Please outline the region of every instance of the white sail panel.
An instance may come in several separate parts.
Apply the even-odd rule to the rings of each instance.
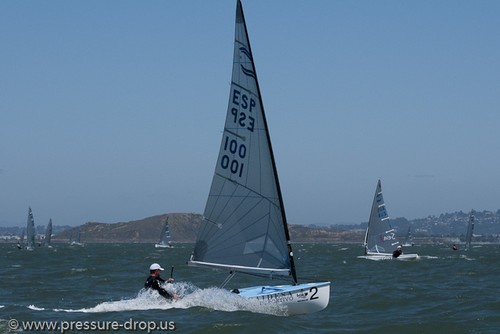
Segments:
[[[396,239],[394,230],[391,227],[388,214],[384,202],[380,179],[378,181],[369,220],[365,241],[366,252],[385,253],[389,253],[399,244]]]
[[[465,250],[469,250],[471,245],[472,235],[473,237],[474,223],[475,218],[473,212],[474,211],[471,211],[469,218],[466,235]]]
[[[35,230],[33,213],[32,212],[31,207],[29,207],[29,209],[27,221],[26,238],[27,236],[26,243],[26,249],[31,250],[33,250],[35,245]]]
[[[217,264],[224,266],[281,269],[289,269],[291,265],[285,233],[284,223],[271,147],[255,70],[240,3],[238,2],[237,9],[233,67],[228,106],[225,124],[215,171],[204,214],[204,218],[196,243],[192,261]]]
[[[49,246],[51,242],[52,231],[53,227],[52,223],[52,219],[49,219],[49,222],[47,226],[44,240],[44,244],[45,246]]]

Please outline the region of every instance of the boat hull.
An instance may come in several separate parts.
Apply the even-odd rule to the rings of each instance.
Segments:
[[[396,258],[393,258],[392,254],[388,253],[369,253],[363,256],[358,256],[358,258],[360,258],[372,260],[376,261],[385,260],[398,260],[402,261],[411,260],[415,260],[419,259],[419,258],[418,254],[402,254]]]
[[[306,314],[320,311],[327,307],[330,297],[330,282],[321,282],[319,283],[307,283],[295,285],[263,286],[258,286],[238,289],[239,295],[244,298],[252,299],[256,299],[263,305],[274,303],[280,304],[286,306],[287,310],[287,315]]]
[[[155,244],[155,248],[175,248],[171,245],[159,244]]]
[[[79,242],[74,241],[69,244],[72,246],[84,246],[84,244]]]

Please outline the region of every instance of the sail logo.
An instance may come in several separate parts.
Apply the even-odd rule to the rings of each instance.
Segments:
[[[256,79],[256,76],[255,71],[254,71],[243,66],[243,64],[240,65],[240,66],[243,73],[244,74],[253,78]],[[239,51],[240,49],[241,54],[245,55],[250,61],[250,63],[253,63],[252,57],[250,52],[244,47],[240,47]]]

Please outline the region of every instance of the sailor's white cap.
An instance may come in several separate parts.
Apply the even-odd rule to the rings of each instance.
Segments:
[[[165,269],[163,268],[157,263],[153,263],[150,267],[150,270],[158,270],[158,269],[162,271]]]

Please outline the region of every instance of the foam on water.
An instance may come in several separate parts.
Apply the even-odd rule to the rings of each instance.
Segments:
[[[53,309],[57,312],[105,313],[106,312],[116,312],[157,309],[165,310],[172,309],[186,309],[196,307],[206,308],[212,310],[229,312],[244,311],[276,315],[286,315],[286,307],[278,304],[269,304],[261,305],[259,301],[244,298],[227,290],[214,287],[210,288],[201,289],[189,283],[183,282],[173,284],[168,290],[174,290],[180,298],[176,300],[167,301],[155,291],[142,289],[138,293],[136,297],[132,299],[123,299],[118,301],[104,302],[90,308],[72,309]],[[29,307],[34,310],[44,310],[33,305]]]

